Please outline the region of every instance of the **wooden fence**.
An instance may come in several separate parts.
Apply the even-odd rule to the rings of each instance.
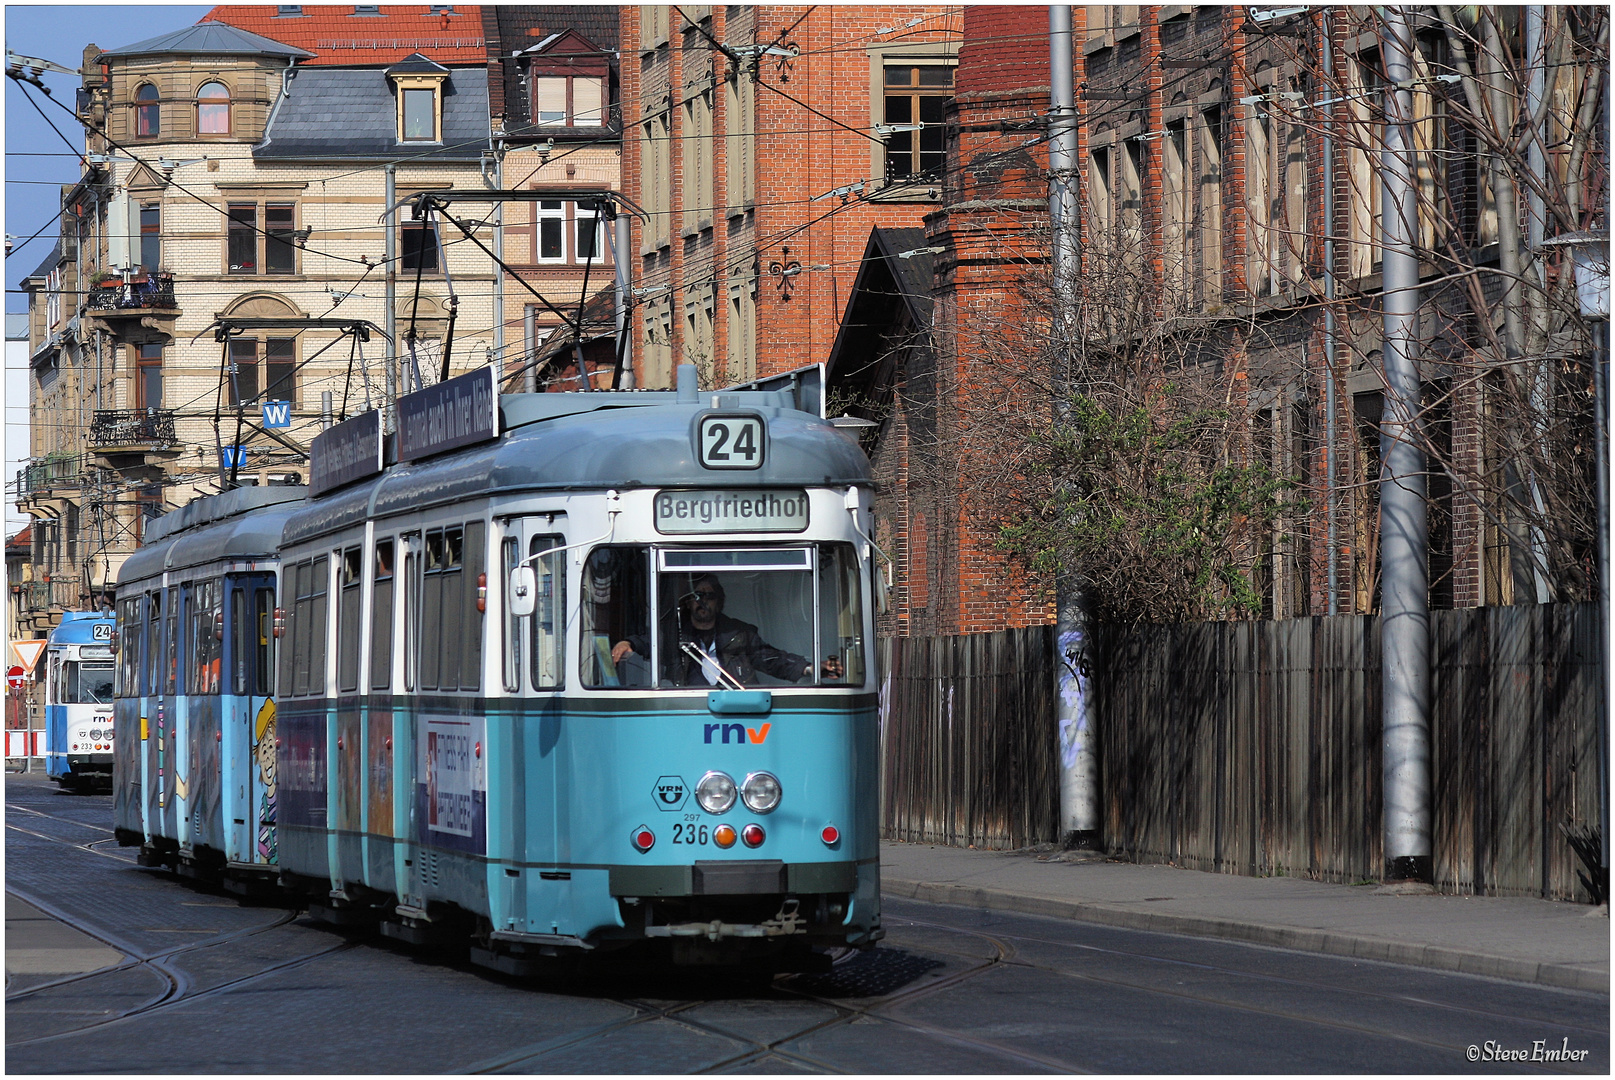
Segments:
[[[1259,623],[1207,623],[1106,633],[1096,675],[1104,843],[1118,856],[1229,873],[1292,874],[1333,881],[1377,880],[1382,872],[1380,659],[1377,617],[1344,616]],[[1432,612],[1432,768],[1435,877],[1443,891],[1585,900],[1589,897],[1565,830],[1597,821],[1596,719],[1600,701],[1596,607],[1559,605]],[[883,820],[887,836],[900,839],[1007,848],[1057,840],[1058,753],[1053,692],[1053,634],[1045,627],[960,638],[894,639],[883,644],[888,680],[883,701]]]
[[[979,635],[882,639],[882,805],[884,836],[907,841],[1006,848],[1056,840],[1059,778],[1053,678],[1055,628],[1038,627]]]

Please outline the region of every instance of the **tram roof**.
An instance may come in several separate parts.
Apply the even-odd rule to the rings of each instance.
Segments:
[[[106,645],[105,639],[97,640],[93,637],[92,625],[99,622],[106,623],[112,622],[114,617],[111,613],[97,612],[70,612],[63,612],[61,623],[50,631],[48,638],[50,645]]]
[[[287,486],[242,488],[195,501],[162,519],[163,525],[174,519],[167,529],[160,531],[123,563],[119,575],[119,585],[158,576],[162,572],[222,561],[273,557],[279,550],[283,525],[306,498],[307,488]]]
[[[415,463],[391,466],[376,478],[312,500],[288,520],[284,540],[289,544],[382,516],[495,494],[651,489],[667,487],[736,488],[780,488],[869,484],[869,462],[854,440],[814,413],[800,411],[785,391],[705,392],[697,403],[661,392],[605,392],[503,396],[501,403],[507,433],[496,441]],[[693,436],[696,416],[713,408],[761,413],[767,423],[769,446],[764,464],[756,470],[712,471],[697,464]]]

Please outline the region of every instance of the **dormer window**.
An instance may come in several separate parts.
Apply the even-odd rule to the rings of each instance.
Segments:
[[[397,100],[397,128],[399,142],[442,142],[442,102],[444,85],[450,74],[449,69],[430,60],[418,52],[386,71],[387,76],[394,84]]]
[[[159,94],[158,88],[154,84],[147,83],[139,88],[136,95],[136,137],[141,138],[158,138],[161,133]]]
[[[215,81],[206,83],[197,91],[197,134],[202,135],[229,135],[231,130],[230,101],[230,91],[224,84]]]
[[[603,110],[606,79],[592,76],[535,76],[532,81],[535,124],[545,126],[599,127],[604,125]]]

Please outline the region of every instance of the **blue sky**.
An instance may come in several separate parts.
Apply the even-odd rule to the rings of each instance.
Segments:
[[[6,262],[6,312],[27,311],[26,298],[18,290],[19,281],[41,263],[53,246],[56,231],[53,225],[26,246],[19,243],[46,225],[59,208],[59,185],[77,180],[79,167],[68,147],[29,102],[29,96],[79,150],[83,149],[83,133],[70,114],[78,81],[74,76],[47,73],[42,79],[67,110],[58,107],[31,85],[24,91],[14,80],[6,79],[5,138],[5,233],[19,242]],[[5,6],[5,47],[14,52],[76,69],[89,42],[106,49],[132,44],[197,22],[211,9],[211,5],[9,5]]]

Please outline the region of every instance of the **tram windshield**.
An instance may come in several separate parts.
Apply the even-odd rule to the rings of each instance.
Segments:
[[[588,687],[730,688],[801,686],[863,686],[866,668],[857,558],[851,544],[825,544],[775,548],[656,548],[621,546],[595,549],[585,570],[583,681]]]
[[[60,669],[59,702],[63,704],[111,704],[113,700],[114,666],[111,662],[97,663],[74,661],[65,661]]]

